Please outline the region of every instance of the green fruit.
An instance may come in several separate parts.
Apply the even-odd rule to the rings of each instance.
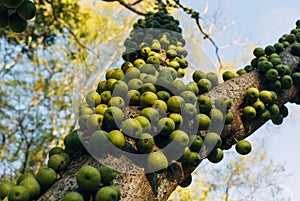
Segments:
[[[105,102],[102,99],[102,93],[101,96],[101,101],[104,103],[106,103],[110,100],[111,96],[118,96],[123,97],[127,94],[128,90],[128,86],[127,85],[124,81],[120,80],[118,80],[113,86],[112,91],[111,89],[111,94],[108,93],[106,98],[105,96]]]
[[[113,184],[111,184],[107,186],[115,190],[116,194],[117,192],[118,200],[122,199],[121,198],[121,193],[120,188]]]
[[[175,129],[179,129],[182,125],[183,121],[183,119],[181,115],[176,113],[171,113],[167,116],[174,121],[175,125]]]
[[[142,78],[141,79],[143,83],[151,83],[153,84],[156,83],[157,79],[157,77],[155,75],[147,74]]]
[[[183,108],[185,104],[185,102],[183,98],[179,96],[173,96],[169,98],[167,102],[167,105],[170,112],[179,113],[180,113]]]
[[[8,197],[7,195],[9,201],[29,201],[30,195],[28,191],[25,187],[21,186],[16,186],[12,188],[8,195]]]
[[[172,49],[169,49],[169,51],[168,49],[166,53],[168,58],[170,59],[174,59],[177,55],[177,54],[176,50]]]
[[[273,105],[269,105],[268,108],[268,109],[271,115],[271,118],[273,118],[277,117],[280,113],[280,109],[279,108],[276,104],[271,104]]]
[[[266,55],[268,55],[268,56],[272,54],[273,52],[274,54],[276,50],[274,46],[270,45],[266,46],[264,50]]]
[[[205,78],[201,78],[203,79],[200,79],[198,83],[197,84],[197,85],[199,89],[199,93],[204,93],[209,91],[212,87],[212,86],[211,82],[207,79]]]
[[[156,88],[154,84],[150,83],[145,83],[147,84],[141,85],[143,86],[139,88],[138,91],[142,94],[145,92],[149,92],[156,93]]]
[[[274,47],[277,54],[281,53],[284,49],[284,47],[282,43],[278,43],[274,44]]]
[[[192,81],[188,83],[187,86],[187,90],[191,91],[192,92],[196,95],[200,94],[199,93],[199,89],[196,82]]]
[[[153,92],[149,91],[147,91],[142,94],[141,95],[139,101],[140,104],[142,108],[148,107],[152,105],[155,100],[159,100],[158,99],[157,95]]]
[[[211,82],[212,86],[213,87],[217,85],[218,83],[218,75],[216,73],[212,72],[208,72],[206,75],[206,79],[207,79]]]
[[[300,86],[300,72],[294,72],[292,75],[293,82],[296,86]]]
[[[208,160],[213,163],[218,163],[223,159],[224,155],[222,149],[218,148],[214,149],[209,153],[209,155],[207,157]]]
[[[154,100],[152,106],[154,108],[158,111],[161,116],[165,116],[166,112],[167,112],[168,108],[167,104],[163,101],[161,100]]]
[[[282,88],[282,84],[281,84],[280,80],[276,80],[275,82],[270,82],[268,85],[269,89],[273,91],[277,91],[281,89]]]
[[[250,72],[254,70],[253,66],[249,65],[248,65],[243,68],[247,71],[245,72]]]
[[[165,75],[171,75],[174,80],[177,76],[177,73],[175,69],[170,67],[168,67],[160,71],[160,75],[159,73],[160,76]]]
[[[259,57],[266,55],[265,54],[265,52],[263,48],[258,47],[253,50],[253,55],[258,58]]]
[[[17,12],[19,16],[25,20],[29,20],[31,19],[35,16],[36,12],[36,7],[34,3],[28,0],[24,0],[22,4],[17,8]]]
[[[196,107],[192,104],[190,103],[186,103],[183,108],[181,112],[181,116],[182,115],[184,120],[186,121],[193,120],[196,116],[198,112]]]
[[[272,102],[274,101],[273,98],[272,92],[266,90],[262,90],[261,92],[260,90],[259,97],[259,98],[263,103],[268,104],[274,103]]]
[[[201,113],[209,113],[210,109],[211,111],[212,105],[212,101],[210,97],[204,95],[200,95],[198,98],[197,102],[198,102],[199,109]]]
[[[141,49],[141,53],[143,57],[147,57],[150,52],[151,52],[151,48],[149,47],[145,47]]]
[[[128,136],[135,138],[139,138],[141,136],[143,129],[139,121],[135,119],[129,118],[122,122],[121,127],[123,133]]]
[[[277,71],[279,76],[281,76],[285,75],[286,71],[286,69],[285,65],[280,64],[275,67],[275,68]]]
[[[88,93],[86,97],[86,102],[90,107],[94,107],[100,104],[101,102],[101,97],[96,91],[92,91]]]
[[[174,61],[172,61],[168,63],[168,67],[174,68],[176,71],[180,68],[180,66],[179,62],[172,60]]]
[[[291,76],[287,75],[285,75],[281,77],[281,82],[283,90],[284,89],[290,89],[292,87],[293,83],[293,78],[292,80]]]
[[[267,110],[266,110],[262,112],[259,117],[261,118],[259,119],[263,119],[261,120],[266,121],[270,119],[271,117],[271,115],[269,111]]]
[[[134,67],[130,67],[130,69],[129,67],[125,73],[124,77],[126,81],[128,81],[132,79],[137,78],[140,76],[140,71],[139,69]]]
[[[18,185],[24,180],[28,178],[35,178],[35,176],[31,173],[23,173],[18,179],[16,183]]]
[[[155,75],[157,72],[155,66],[157,65],[149,64],[146,64],[142,65],[140,68],[139,66],[141,73],[141,74],[145,74],[143,73],[151,75]]]
[[[252,148],[251,144],[247,141],[245,140],[241,140],[237,142],[235,146],[236,151],[240,154],[242,155],[246,155],[250,153]]]
[[[92,131],[100,130],[102,125],[103,120],[103,116],[99,114],[93,114],[89,116],[86,120],[86,125],[89,130],[89,131],[94,132]]]
[[[177,159],[178,162],[185,163],[187,162],[190,156],[191,150],[190,151],[189,147],[185,147],[184,150],[183,154],[181,155],[179,159]],[[176,154],[176,158],[177,157],[177,153],[176,152],[172,152]]]
[[[77,185],[79,186],[79,189],[86,192],[90,192],[95,191],[100,184],[101,180],[101,176],[99,170],[91,166],[88,165],[86,166],[81,167],[77,173],[76,178]]]
[[[222,111],[216,108],[212,108],[210,112],[209,113],[210,118],[212,123],[215,124],[215,123],[220,124],[222,124],[224,119],[224,116]],[[225,111],[224,112],[225,114]]]
[[[182,92],[186,90],[186,86],[184,82],[178,79],[176,79],[172,82],[171,89],[172,93],[178,95]]]
[[[277,80],[278,76],[279,75],[277,70],[275,69],[269,69],[266,73],[266,77],[268,81],[273,82]]]
[[[206,78],[206,74],[203,72],[199,70],[197,71],[195,71],[192,76],[192,77],[194,81],[194,82],[198,83],[201,79]]]
[[[18,8],[23,2],[23,0],[2,0],[1,3],[1,4],[7,8]]]
[[[219,97],[215,99],[215,103],[214,104],[216,108],[222,111],[226,111],[227,110],[227,106],[225,98],[221,97]]]
[[[101,183],[105,184],[106,185],[110,184],[115,178],[116,178],[117,174],[116,170],[111,166],[102,166],[99,171],[100,171],[101,179]]]
[[[114,96],[116,97],[113,97],[109,100],[108,105],[109,107],[114,106],[121,108],[124,108],[125,106],[125,101],[122,97],[118,96]]]
[[[132,79],[128,82],[128,86],[129,90],[137,90],[143,86],[143,83],[140,79],[134,78]]]
[[[278,125],[282,124],[283,122],[283,116],[284,115],[280,114],[279,115],[273,118],[271,118],[273,124]]]
[[[169,145],[173,146],[171,147],[177,150],[181,150],[189,144],[189,137],[186,132],[185,132],[181,130],[176,130],[172,132],[169,136],[169,140],[171,144]]]
[[[10,29],[15,32],[17,33],[21,33],[21,32],[25,31],[25,30],[27,26],[27,21],[23,19],[16,13],[9,15],[8,18],[7,23]]]
[[[29,193],[30,200],[35,199],[39,197],[41,192],[41,188],[39,182],[34,178],[27,178],[23,180],[19,185],[20,186],[22,186],[26,188]]]
[[[83,134],[79,129],[75,129],[77,130],[74,130],[64,138],[64,145],[68,148],[72,150],[79,150],[81,147],[82,146],[81,137]]]
[[[80,108],[79,115],[87,114],[90,115],[90,114],[94,114],[94,109],[90,107],[86,106],[83,106]]]
[[[109,138],[112,144],[121,149],[126,145],[126,142],[124,134],[119,130],[113,130],[109,132]]]
[[[138,120],[142,127],[144,133],[146,132],[150,132],[151,130],[151,124],[150,122],[146,117],[142,116],[138,116],[134,118],[137,120]]]
[[[239,75],[247,74],[246,73],[248,72],[244,69],[239,69],[239,70],[235,72]]]
[[[201,148],[203,143],[203,139],[198,135],[192,135],[190,136],[189,137],[189,142],[191,143],[189,149],[190,147],[190,150],[195,152],[199,152]]]
[[[222,140],[219,134],[212,132],[210,132],[206,134],[204,141],[205,146],[210,149],[219,148],[220,148],[222,144]]]
[[[116,125],[120,125],[121,121],[122,121],[124,116],[123,112],[120,108],[116,107],[112,106],[114,107],[109,107],[105,112],[103,116],[103,120],[102,127],[105,131],[107,131],[115,129],[118,126]]]
[[[197,114],[195,120],[196,118],[196,126],[198,126],[198,130],[208,130],[209,127],[211,122],[210,118],[205,114]]]
[[[69,164],[70,163],[69,158],[68,158],[64,155],[63,154],[65,153],[61,153],[59,154],[55,154],[50,157],[48,161],[48,167],[52,168],[55,172],[59,173],[66,170]]]
[[[0,199],[4,199],[9,193],[15,185],[13,182],[9,181],[4,181],[0,183]]]
[[[226,111],[225,120],[225,124],[231,124],[233,122],[234,118],[234,114],[232,112],[228,111],[227,113]]]
[[[146,62],[142,59],[136,59],[133,64],[135,67],[139,67],[138,66],[146,64]]]
[[[258,68],[261,73],[266,73],[268,70],[273,68],[273,64],[269,61],[267,61],[263,60],[265,61],[260,61],[258,64]]]
[[[97,114],[104,115],[105,112],[108,108],[109,107],[105,104],[99,104],[95,109],[95,113]]]
[[[141,113],[140,114],[140,115],[145,117],[149,120],[152,125],[156,125],[159,120],[160,116],[159,117],[159,113],[156,109],[149,107],[142,109]]]
[[[136,90],[132,90],[128,91],[126,98],[127,97],[126,101],[127,100],[128,103],[129,101],[129,105],[138,105],[140,100],[140,92]]]
[[[103,152],[107,149],[109,148],[110,144],[109,139],[109,135],[106,131],[100,130],[99,131],[95,131],[91,136],[89,140],[89,147],[95,154],[95,152],[98,153]]]
[[[286,37],[287,42],[289,42],[291,44],[295,42],[296,40],[296,36],[293,34],[288,34]]]
[[[149,64],[160,64],[160,58],[157,56],[149,56],[147,59],[146,63]]]
[[[80,193],[76,192],[69,192],[67,193],[66,193],[62,199],[62,201],[84,201],[84,199],[82,195]]]
[[[273,65],[273,67],[277,67],[276,66],[281,64],[281,59],[279,58],[271,58],[270,61]]]
[[[253,106],[256,111],[257,115],[258,114],[262,113],[265,109],[265,105],[262,101],[258,100],[257,101],[253,103]]]
[[[137,149],[140,153],[147,154],[145,153],[150,153],[150,152],[155,144],[154,139],[151,135],[147,133],[143,133],[137,142],[136,147],[137,145]]]
[[[185,178],[179,185],[180,187],[185,188],[189,186],[192,182],[192,175],[191,174]]]
[[[201,162],[202,160],[200,156],[199,152],[197,152],[191,151],[187,160],[187,164],[188,163],[194,167],[198,166]]]
[[[51,168],[47,167],[39,170],[36,176],[36,178],[40,185],[43,191],[47,189],[56,181],[57,175],[55,171]]]
[[[168,161],[166,157],[162,152],[158,151],[156,152],[151,152],[148,156],[146,163],[147,164],[147,168],[148,172],[159,172],[167,168],[168,166]]]
[[[103,186],[105,187],[101,187],[97,192],[95,196],[95,201],[117,201],[119,200],[119,196],[117,191],[113,188],[109,186]]]
[[[225,71],[222,75],[223,80],[225,81],[229,80],[238,76],[237,74],[231,71]]]
[[[194,93],[191,91],[184,91],[180,93],[180,96],[185,100],[185,104],[186,103],[194,104],[195,103],[197,98],[195,94],[196,93]]]
[[[243,113],[243,117],[247,120],[251,120],[255,118],[256,116],[256,111],[254,107],[250,106],[246,106],[245,108],[244,106]]]
[[[288,109],[284,104],[280,109],[280,114],[282,114],[283,118],[287,117],[289,112],[288,113]]]

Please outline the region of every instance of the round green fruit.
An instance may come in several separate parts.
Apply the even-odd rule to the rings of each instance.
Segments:
[[[237,74],[231,71],[225,71],[222,75],[223,80],[225,81],[229,80],[238,76]]]
[[[197,85],[199,89],[199,93],[203,93],[207,92],[212,88],[212,84],[211,83],[208,79],[204,78],[203,78],[199,80],[197,84]]]
[[[266,55],[265,54],[265,52],[263,48],[259,47],[255,48],[253,51],[253,55],[258,58],[259,57]]]
[[[43,191],[47,189],[56,181],[57,175],[55,171],[51,168],[47,167],[39,170],[36,176],[36,178],[40,185]]]
[[[21,32],[25,31],[25,30],[27,26],[27,21],[23,19],[16,13],[9,15],[7,22],[8,25],[11,30],[17,33],[21,33]]]
[[[48,161],[48,167],[52,168],[56,172],[58,173],[63,171],[67,169],[68,166],[70,161],[69,162],[69,158],[68,158],[64,155],[63,154],[65,153],[61,153],[59,154],[55,154],[50,157]]]
[[[256,116],[256,111],[254,107],[250,106],[246,106],[245,108],[244,106],[243,113],[243,117],[247,120],[251,120],[255,118]]]
[[[234,114],[230,111],[228,111],[227,113],[226,111],[225,120],[225,124],[231,124],[233,122],[234,118]]]
[[[145,91],[147,92],[142,93],[139,100],[140,105],[144,108],[147,107],[151,106],[155,100],[159,100],[158,99],[157,95],[153,92],[149,91]]]
[[[20,17],[25,20],[29,20],[33,18],[35,16],[36,12],[36,7],[34,3],[28,0],[24,0],[22,4],[17,8],[17,12]]]
[[[220,148],[222,144],[222,140],[219,134],[212,132],[210,132],[206,134],[204,141],[205,146],[210,149]]]
[[[78,185],[80,190],[87,192],[90,192],[95,191],[100,184],[101,180],[101,176],[99,170],[91,166],[88,165],[86,166],[81,167],[77,173],[76,177],[76,181]]]
[[[291,76],[287,75],[285,75],[281,77],[282,88],[285,89],[290,89],[292,87],[293,83],[293,78],[292,80]]]
[[[28,179],[24,179],[19,185],[20,186],[22,186],[26,188],[29,193],[30,200],[35,199],[39,197],[41,192],[41,188],[39,182],[34,178],[26,178]]]
[[[218,148],[214,149],[209,153],[209,155],[207,157],[208,160],[212,163],[219,163],[224,157],[224,155],[222,149]]]
[[[62,199],[62,201],[84,201],[84,199],[82,195],[80,193],[76,192],[69,192],[67,193],[66,193]]]
[[[90,107],[94,107],[100,104],[101,102],[101,98],[100,93],[99,95],[96,91],[92,91],[88,93],[86,97],[86,102]]]
[[[166,169],[168,166],[168,161],[165,155],[161,152],[157,151],[158,152],[152,152],[148,155],[147,162],[146,161],[147,167],[149,172],[157,172]]]
[[[28,191],[25,187],[21,186],[16,186],[12,188],[8,195],[8,197],[7,195],[9,201],[29,201],[30,195]]]
[[[179,96],[173,96],[169,98],[167,102],[167,105],[170,112],[179,113],[180,113],[183,108],[185,104],[185,102],[183,98]]]
[[[268,104],[274,103],[272,102],[274,101],[273,98],[272,92],[266,90],[262,90],[261,92],[260,90],[259,97],[259,98],[263,103]]]
[[[242,155],[246,155],[250,153],[252,148],[251,144],[247,141],[245,140],[241,140],[237,142],[235,146],[236,151],[240,154]]]
[[[187,160],[187,164],[188,163],[195,167],[199,165],[202,160],[200,156],[199,152],[197,152],[191,151]]]
[[[211,123],[211,119],[205,114],[200,114],[202,113],[198,114],[197,113],[195,120],[196,118],[196,123],[197,123],[199,124],[195,126],[198,126],[198,130],[208,130],[209,127]]]
[[[183,180],[179,185],[180,187],[185,188],[187,187],[191,184],[192,180],[192,175],[191,174]]]
[[[176,130],[172,132],[169,136],[169,140],[171,144],[170,145],[175,149],[181,150],[189,144],[189,137],[187,133],[181,130]]]
[[[109,132],[109,138],[112,144],[121,149],[126,145],[126,142],[124,134],[119,130],[113,130]]]
[[[143,129],[143,128],[138,120],[130,118],[122,122],[121,127],[123,133],[127,135],[135,138],[139,138],[141,136]]]
[[[200,95],[198,98],[197,102],[198,102],[199,109],[201,113],[209,113],[209,112],[212,108],[212,101],[210,97],[204,95]]]
[[[150,152],[155,144],[153,136],[147,133],[143,133],[137,142],[136,147],[137,145],[137,150],[141,153],[145,154],[146,153],[150,153]]]
[[[203,72],[199,70],[197,71],[195,71],[192,76],[192,77],[194,81],[194,82],[198,83],[199,81],[200,80],[204,78],[206,78],[206,74]]]
[[[15,185],[13,182],[9,181],[4,181],[0,183],[0,199],[4,199],[9,193]]]
[[[246,97],[247,101],[252,102],[254,102],[258,99],[259,95],[260,94],[258,89],[253,87],[251,87],[247,89],[246,93]]]
[[[18,185],[24,180],[28,178],[35,178],[35,176],[31,173],[23,173],[18,179],[16,183]]]
[[[116,170],[111,166],[102,166],[99,171],[100,171],[101,179],[101,183],[105,184],[106,185],[110,184],[115,178],[116,178],[117,174]]]
[[[189,149],[190,147],[190,150],[195,152],[199,152],[201,148],[203,143],[203,139],[198,135],[192,135],[190,136],[189,137],[189,142],[191,143]]]
[[[79,150],[81,148],[82,144],[80,137],[83,135],[81,131],[79,129],[75,129],[77,130],[74,130],[64,138],[64,145],[70,149],[73,150]]]
[[[270,69],[265,73],[267,74],[265,74],[268,81],[273,82],[277,80],[278,76],[279,75],[277,70],[275,69]]]
[[[97,192],[95,196],[95,201],[117,201],[119,200],[119,196],[117,190],[109,186],[103,186],[105,187],[101,187]]]

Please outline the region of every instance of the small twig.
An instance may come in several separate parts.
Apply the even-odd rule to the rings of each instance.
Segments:
[[[191,15],[195,20],[198,27],[200,31],[204,36],[204,39],[208,39],[212,44],[215,48],[215,50],[216,56],[221,68],[223,67],[221,59],[219,53],[219,48],[215,42],[210,36],[208,33],[206,33],[201,25],[200,20],[200,14],[198,12],[194,11],[191,9],[189,9],[185,6],[181,4],[179,0],[174,0],[174,1],[177,5],[179,8],[183,9],[186,13]]]
[[[147,16],[147,13],[145,13],[141,12],[134,8],[134,6],[141,2],[143,0],[139,0],[132,4],[129,4],[122,0],[103,0],[101,1],[109,2],[113,2],[117,1],[118,2],[123,6],[129,10],[139,15],[146,16]]]

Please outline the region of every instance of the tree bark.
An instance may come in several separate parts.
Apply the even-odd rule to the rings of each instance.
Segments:
[[[175,181],[169,181],[165,174],[158,174],[158,178],[157,182],[158,186],[157,192],[157,196],[154,195],[153,190],[153,175],[147,178],[146,174],[140,174],[142,169],[136,166],[129,160],[123,157],[119,158],[115,158],[110,155],[107,160],[111,163],[115,163],[122,164],[123,172],[118,174],[118,175],[114,182],[121,190],[121,201],[130,201],[134,200],[139,201],[165,201],[175,189],[181,181],[193,171],[196,167],[188,166],[182,167],[180,164],[173,169],[172,175],[180,175]],[[244,121],[242,117],[242,108],[246,91],[250,87],[256,87],[260,90],[266,84],[266,80],[256,71],[251,72],[237,77],[220,84],[204,95],[207,95],[214,99],[218,97],[224,97],[232,99],[232,106],[231,111],[234,115],[234,120],[231,125],[226,125],[223,130],[221,135],[223,142],[223,149],[228,149],[237,142],[235,140],[240,140],[245,138],[252,134],[264,124],[265,122],[258,120]],[[77,153],[66,172],[62,176],[53,186],[38,199],[40,201],[59,201],[66,192],[76,190],[77,186],[76,181],[76,173],[83,165],[91,165],[97,168],[101,167],[101,164],[91,156],[87,154]],[[295,56],[290,53],[290,46],[284,51],[280,55],[283,64],[288,65],[294,72],[300,63],[300,58]],[[276,104],[281,106],[296,96],[299,89],[294,86],[287,90],[283,90],[279,92]]]

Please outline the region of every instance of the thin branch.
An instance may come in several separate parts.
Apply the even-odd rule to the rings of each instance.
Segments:
[[[174,0],[178,7],[182,9],[188,14],[189,14],[195,19],[197,26],[202,34],[204,35],[204,39],[208,39],[212,44],[215,48],[215,53],[221,69],[223,67],[221,59],[219,53],[219,48],[215,42],[208,33],[206,33],[201,25],[200,20],[200,16],[199,12],[193,11],[195,10],[190,9],[185,6],[181,4],[179,0]]]
[[[143,12],[139,11],[133,7],[142,1],[143,0],[139,0],[131,4],[129,4],[122,0],[103,0],[101,1],[109,2],[113,2],[117,1],[118,2],[123,6],[129,10],[139,15],[146,16],[147,16],[147,13],[143,13]]]

